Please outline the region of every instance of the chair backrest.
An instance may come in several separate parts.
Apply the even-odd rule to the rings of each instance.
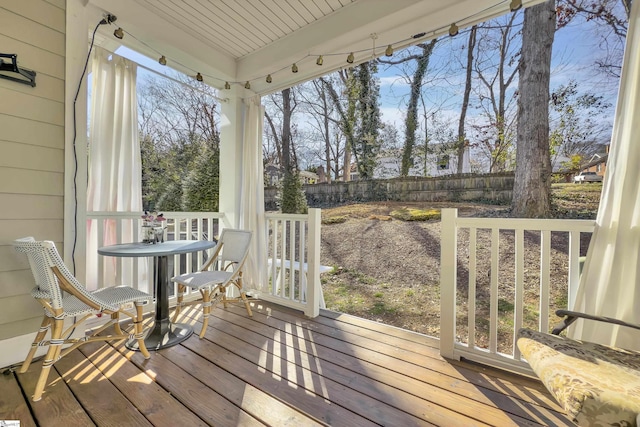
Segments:
[[[45,262],[43,258],[38,244],[32,236],[16,239],[13,243],[14,248],[18,252],[26,254],[30,267],[33,276],[35,281],[36,287],[32,292],[35,297],[39,296],[43,298],[50,298],[50,292],[46,274],[45,273]]]
[[[234,270],[243,264],[248,254],[252,235],[252,231],[233,229],[223,229],[220,236],[219,245],[221,244],[219,258],[222,268],[226,268],[229,264],[233,264]]]
[[[17,251],[27,255],[37,286],[50,300],[53,309],[63,309],[62,291],[72,294],[86,304],[96,309],[102,309],[117,310],[119,306],[111,304],[93,296],[75,277],[67,268],[52,241],[36,241],[31,238],[25,238],[14,241],[14,246]]]

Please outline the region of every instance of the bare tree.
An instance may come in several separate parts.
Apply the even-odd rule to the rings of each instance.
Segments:
[[[549,217],[551,210],[551,167],[549,147],[549,94],[551,55],[556,26],[555,0],[549,0],[543,3],[525,9],[522,43],[522,55],[519,66],[519,87],[516,165],[512,205],[513,215],[520,217]]]
[[[574,20],[577,16],[582,16],[586,21],[598,22],[604,24],[598,27],[599,44],[607,52],[596,60],[596,65],[607,75],[619,78],[621,70],[622,60],[632,0],[559,0],[558,5],[558,28],[564,27]]]
[[[508,168],[508,162],[514,137],[512,128],[515,120],[514,104],[515,98],[510,95],[509,89],[514,82],[518,71],[517,63],[520,52],[520,32],[516,22],[516,14],[512,13],[499,21],[498,20],[479,26],[478,31],[482,33],[477,42],[478,49],[475,70],[481,86],[477,88],[480,106],[489,122],[478,129],[476,138],[483,148],[490,160],[489,172],[495,172],[502,171]]]

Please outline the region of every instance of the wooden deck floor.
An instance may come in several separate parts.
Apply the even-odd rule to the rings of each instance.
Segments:
[[[309,319],[295,311],[254,300],[254,316],[250,319],[241,307],[216,308],[204,340],[194,335],[180,345],[154,352],[149,360],[119,345],[89,343],[55,363],[41,402],[30,402],[40,366],[36,362],[25,375],[8,372],[0,376],[0,419],[19,419],[22,426],[190,426],[203,425],[226,426],[309,426],[313,425],[352,426],[381,425],[399,427],[426,425],[454,426],[491,425],[571,425],[538,381],[466,363],[446,361],[440,357],[433,341],[421,335],[346,315],[324,311],[318,319]],[[200,324],[191,320],[198,332]]]

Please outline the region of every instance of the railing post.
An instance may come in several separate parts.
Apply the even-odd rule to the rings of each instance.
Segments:
[[[319,313],[322,289],[321,288],[319,268],[320,264],[320,246],[321,240],[320,236],[321,226],[321,209],[311,208],[308,215],[308,257],[307,262],[308,266],[307,277],[306,302],[305,315],[311,317],[317,317]]]
[[[441,269],[440,276],[441,310],[440,317],[441,321],[440,328],[440,355],[447,358],[454,358],[455,329],[456,321],[456,294],[457,272],[457,209],[446,208],[441,210]]]

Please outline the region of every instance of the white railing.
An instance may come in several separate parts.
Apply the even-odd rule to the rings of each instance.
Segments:
[[[458,218],[456,209],[443,209],[441,226],[441,319],[440,338],[441,354],[445,357],[456,359],[464,358],[499,367],[530,373],[528,366],[523,362],[515,342],[518,330],[523,326],[549,332],[551,316],[553,322],[553,309],[572,307],[575,300],[580,275],[580,256],[586,254],[588,243],[581,244],[581,239],[588,241],[595,226],[595,221],[587,220],[518,219],[506,218]],[[506,251],[501,250],[501,245],[509,247]]]
[[[100,257],[95,250],[88,250],[86,257],[87,264],[96,267],[97,271],[96,280],[88,282],[89,286],[93,283],[99,287],[126,284],[152,294],[154,293],[152,264],[143,258]],[[225,222],[225,217],[223,213],[215,212],[164,212],[166,222],[162,225],[166,226],[164,237],[167,240],[208,240],[218,235],[221,229],[228,226]],[[87,220],[91,228],[95,228],[96,249],[102,246],[113,244],[141,241],[142,213],[124,212],[87,212]],[[192,254],[175,255],[170,262],[170,276],[195,271],[202,265],[206,258],[203,252]],[[177,294],[174,289],[171,295]],[[89,270],[87,276],[92,275]],[[87,242],[87,248],[91,247]]]
[[[322,291],[320,281],[320,243],[321,209],[309,209],[309,213],[305,215],[299,214],[280,214],[270,213],[266,215],[267,235],[268,289],[260,294],[260,298],[275,302],[279,304],[304,311],[307,316],[314,317],[319,316],[319,308],[323,305]]]
[[[259,293],[260,298],[303,311],[310,317],[318,316],[320,307],[324,307],[320,279],[320,241],[321,209],[310,209],[308,214],[300,215],[269,213],[265,217],[268,240],[265,250],[267,255],[268,289]],[[126,284],[153,294],[152,265],[143,258],[128,258],[102,257],[94,250],[86,255],[88,265],[97,266],[97,282],[102,286]],[[214,212],[165,212],[166,224],[165,237],[168,241],[189,239],[206,240],[219,234],[222,228],[228,227],[223,213]],[[139,241],[142,223],[141,214],[116,212],[89,212],[86,217],[97,231],[97,242],[95,248],[111,244]],[[173,269],[169,271],[171,276],[197,270],[204,263],[203,253],[177,255],[173,256]],[[169,295],[176,295],[175,289]],[[106,242],[104,236],[110,236]],[[170,303],[175,299],[171,296]]]

